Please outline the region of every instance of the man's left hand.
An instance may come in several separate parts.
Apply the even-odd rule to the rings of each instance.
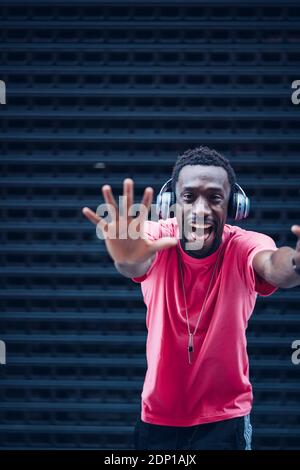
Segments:
[[[298,238],[295,249],[296,251],[296,253],[293,259],[298,270],[299,269],[300,271],[300,226],[298,225],[293,225],[291,228],[291,230]]]

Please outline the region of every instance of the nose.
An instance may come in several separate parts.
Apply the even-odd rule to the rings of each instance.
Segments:
[[[193,203],[192,208],[193,218],[201,217],[201,216],[205,218],[206,217],[210,215],[211,215],[211,210],[209,205],[206,199],[202,197],[200,197]]]

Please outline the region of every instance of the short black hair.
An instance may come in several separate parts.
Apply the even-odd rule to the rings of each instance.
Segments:
[[[234,186],[236,182],[236,176],[234,171],[228,159],[215,150],[209,148],[205,146],[201,146],[185,151],[183,154],[179,155],[175,163],[172,174],[172,189],[175,194],[176,190],[176,183],[177,183],[179,174],[182,168],[188,165],[197,165],[216,166],[224,168],[226,170],[231,188],[231,195],[234,191]]]

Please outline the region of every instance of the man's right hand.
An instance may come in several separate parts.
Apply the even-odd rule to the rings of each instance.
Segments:
[[[109,223],[87,207],[83,208],[83,214],[95,225],[100,224],[108,252],[116,264],[127,265],[136,265],[143,264],[154,256],[158,251],[172,247],[177,245],[177,239],[172,237],[164,237],[154,241],[150,241],[144,236],[143,227],[144,223],[147,219],[148,214],[153,198],[153,189],[149,187],[145,189],[141,204],[142,204],[139,216],[135,219],[128,214],[133,203],[134,199],[134,183],[132,179],[126,178],[123,184],[123,192],[124,200],[123,214],[121,215],[110,186],[105,184],[102,188],[103,196],[106,204],[112,208],[110,215],[112,219]],[[131,236],[130,229],[132,221],[139,235],[135,240]]]

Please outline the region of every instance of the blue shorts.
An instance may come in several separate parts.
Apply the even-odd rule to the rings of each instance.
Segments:
[[[135,427],[134,434],[135,449],[138,450],[251,450],[252,428],[250,421],[250,415],[246,416],[188,427],[182,427],[164,426],[151,424],[138,420]]]

